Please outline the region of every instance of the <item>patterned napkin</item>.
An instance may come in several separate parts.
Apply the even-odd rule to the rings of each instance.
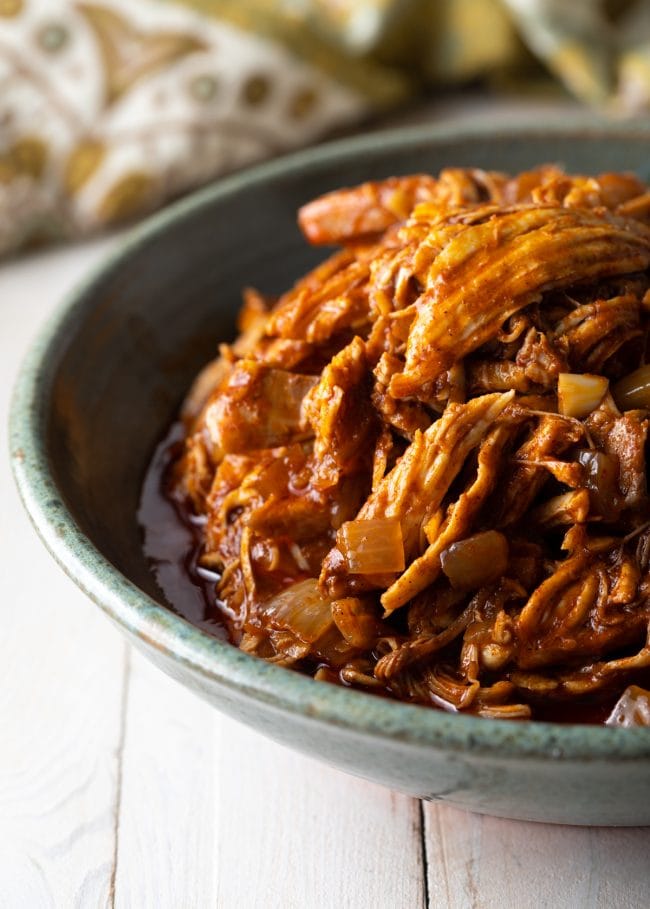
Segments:
[[[395,106],[431,85],[457,84],[489,74],[511,74],[531,70],[531,56],[521,38],[573,92],[588,101],[622,110],[642,110],[650,104],[650,4],[642,0],[570,0],[270,0],[0,0],[0,253],[50,239],[82,235],[141,214],[218,174],[310,142],[333,130]]]

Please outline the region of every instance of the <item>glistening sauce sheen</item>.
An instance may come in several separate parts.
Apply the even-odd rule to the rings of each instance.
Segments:
[[[144,535],[143,547],[156,580],[170,607],[189,622],[221,640],[229,640],[224,604],[217,597],[215,588],[220,575],[199,566],[198,561],[202,544],[201,535],[202,522],[172,499],[167,492],[167,476],[169,468],[179,453],[184,431],[181,423],[174,423],[167,434],[157,447],[145,477],[138,516]],[[545,703],[533,705],[534,719],[564,723],[601,724],[608,718],[616,699],[614,695],[605,700],[578,705]],[[342,683],[335,672],[329,671],[328,676],[332,682]],[[389,696],[375,690],[369,694]]]
[[[168,469],[178,452],[183,436],[183,426],[176,422],[157,447],[146,474],[141,497],[138,519],[144,534],[143,548],[157,582],[171,608],[190,622],[210,634],[223,640],[229,640],[215,591],[218,575],[197,565],[201,542],[201,523],[187,511],[179,508],[166,493],[166,479]]]

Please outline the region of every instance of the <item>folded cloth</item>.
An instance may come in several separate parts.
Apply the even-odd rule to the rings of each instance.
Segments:
[[[650,95],[650,27],[647,2],[619,2],[617,32],[593,0],[503,0],[180,0],[93,0],[0,0],[0,254],[52,238],[79,236],[141,214],[221,173],[311,142],[338,127],[361,120],[376,110],[393,108],[428,84],[447,84],[514,69],[526,59],[516,28],[575,92],[593,102],[614,99],[637,108],[647,106]]]

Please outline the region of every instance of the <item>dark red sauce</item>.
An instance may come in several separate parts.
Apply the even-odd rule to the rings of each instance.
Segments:
[[[215,588],[220,576],[197,565],[201,549],[201,520],[173,500],[167,493],[168,470],[179,452],[184,434],[183,425],[175,423],[156,449],[146,475],[142,491],[138,519],[143,531],[143,547],[157,582],[170,608],[203,630],[223,640],[229,640]]]

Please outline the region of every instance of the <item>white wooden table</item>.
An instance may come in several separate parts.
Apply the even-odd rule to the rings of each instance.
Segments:
[[[55,907],[197,907],[307,909],[338,907],[393,909],[417,907],[523,907],[645,907],[650,905],[649,882],[650,828],[621,830],[564,828],[496,820],[417,801],[348,776],[293,753],[224,718],[134,653],[114,628],[55,565],[30,528],[10,476],[5,437],[0,449],[0,909]],[[10,387],[25,348],[44,318],[73,284],[115,243],[115,238],[0,265],[0,425],[5,436]]]

